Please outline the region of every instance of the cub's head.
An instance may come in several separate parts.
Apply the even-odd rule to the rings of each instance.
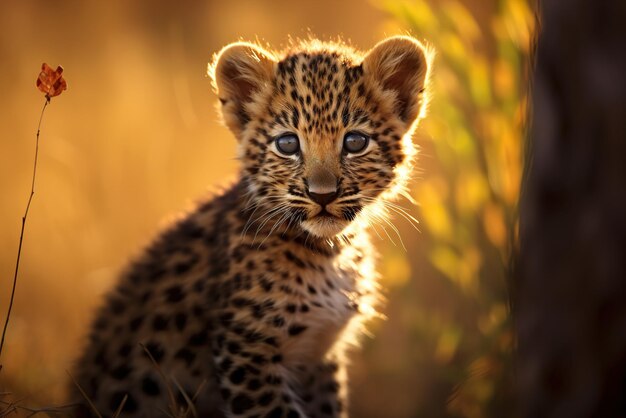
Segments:
[[[253,44],[241,42],[229,45],[217,54],[209,70],[220,101],[223,120],[238,139],[244,179],[259,220],[303,228],[315,236],[329,238],[344,232],[353,221],[367,221],[369,216],[380,214],[381,203],[394,197],[405,185],[415,151],[410,135],[424,111],[429,64],[429,54],[419,42],[410,37],[399,36],[386,39],[364,54],[342,45],[312,41],[301,43],[282,53],[273,53]]]

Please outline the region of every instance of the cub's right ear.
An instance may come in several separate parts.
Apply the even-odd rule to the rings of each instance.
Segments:
[[[432,52],[428,51],[420,42],[408,36],[394,36],[379,43],[366,55],[363,61],[363,68],[366,75],[379,83],[383,90],[389,93],[393,99],[395,114],[409,126],[421,115],[427,96],[425,89],[428,80],[429,66],[432,56]]]
[[[256,45],[250,43],[238,42],[225,47],[214,57],[213,62],[209,66],[208,72],[220,101],[222,105],[222,115],[225,123],[237,136],[249,120],[249,106],[254,100],[254,94],[260,90],[272,80],[276,63],[274,56]]]

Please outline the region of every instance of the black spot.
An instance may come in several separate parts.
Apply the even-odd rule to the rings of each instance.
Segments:
[[[224,312],[224,313],[220,315],[219,319],[222,325],[226,326],[230,325],[231,322],[234,317],[234,313],[232,312]]]
[[[272,355],[271,361],[274,363],[278,363],[282,361],[283,359],[282,355],[278,354],[277,354],[273,356]]]
[[[266,310],[267,309],[263,306],[258,304],[256,304],[252,306],[253,316],[257,319],[262,319]]]
[[[231,302],[235,307],[240,308],[253,305],[255,303],[251,300],[246,298],[240,297],[235,297],[237,298],[233,298]]]
[[[193,285],[193,289],[194,291],[199,293],[203,291],[205,287],[206,283],[204,278],[197,280]]]
[[[263,340],[264,336],[260,333],[255,331],[248,330],[245,334],[245,336],[246,342],[250,343],[254,343]]]
[[[273,326],[278,327],[282,327],[285,323],[285,322],[284,318],[278,315],[274,317],[272,321]]]
[[[226,340],[226,339],[225,335],[220,333],[215,336],[215,343],[217,347],[217,348],[222,349]]]
[[[350,118],[350,116],[348,112],[348,108],[349,107],[345,106],[342,111],[342,122],[344,127],[346,127],[348,125]]]
[[[203,317],[206,311],[207,311],[206,307],[199,305],[194,305],[192,309],[193,314],[197,317]]]
[[[326,402],[321,405],[320,410],[321,413],[324,414],[331,416],[333,415],[333,410],[332,406],[328,403]]]
[[[259,396],[258,401],[259,405],[263,406],[267,406],[268,405],[274,400],[275,396],[273,392],[265,392]]]
[[[291,251],[288,250],[284,252],[287,259],[288,260],[293,263],[297,266],[301,268],[305,268],[306,266],[304,262],[293,254]]]
[[[309,312],[310,309],[308,305],[304,304],[300,307],[300,311],[304,313]]]
[[[238,343],[234,342],[230,342],[227,346],[228,351],[232,354],[236,354],[240,352],[241,351],[241,347]]]
[[[129,280],[134,284],[138,284],[141,283],[142,279],[141,273],[140,275],[139,272],[133,272],[128,275]]]
[[[174,273],[177,275],[182,275],[189,271],[194,264],[195,264],[195,260],[191,260],[191,261],[177,263],[174,267]]]
[[[339,389],[339,385],[336,381],[332,381],[324,385],[323,390],[330,393],[337,393]]]
[[[162,347],[159,343],[151,342],[150,342],[145,345],[146,350],[150,353],[155,362],[159,363],[163,358],[165,353]],[[147,353],[143,353],[148,357]]]
[[[250,409],[254,406],[254,402],[251,398],[244,394],[239,394],[233,398],[231,404],[231,409],[234,414],[241,414]]]
[[[196,239],[203,238],[204,230],[191,219],[188,219],[181,222],[178,226],[179,232],[182,236],[186,238]]]
[[[261,373],[261,371],[255,367],[248,364],[246,366],[246,371],[256,376],[260,375]]]
[[[123,364],[111,370],[111,375],[114,379],[118,380],[122,380],[126,378],[131,372],[133,370],[127,365]]]
[[[144,292],[141,297],[141,303],[145,303],[146,302],[150,299],[152,295],[152,291],[151,290],[147,290],[149,291]]]
[[[256,379],[251,379],[247,384],[247,389],[253,391],[255,391],[261,388],[262,384],[260,380]]]
[[[296,411],[294,410],[289,410],[288,415],[287,413],[287,418],[300,418],[301,415]]]
[[[173,285],[165,290],[166,300],[171,303],[175,303],[180,301],[181,300],[185,297],[185,294],[180,285]]]
[[[187,405],[187,400],[185,396],[187,394],[192,392],[187,388],[187,389],[184,389],[184,392],[180,391],[177,391],[176,394],[176,401],[177,405]]]
[[[127,357],[130,353],[132,350],[132,346],[129,344],[124,344],[119,348],[118,353],[118,355],[122,357]]]
[[[219,367],[220,371],[225,373],[226,372],[230,369],[233,363],[233,362],[229,357],[225,357],[220,363],[218,367]]]
[[[301,333],[307,329],[307,327],[303,325],[296,324],[289,326],[288,331],[289,335],[294,336],[301,334]]]
[[[264,343],[270,345],[274,347],[278,347],[278,344],[275,338],[273,337],[267,337],[266,339],[265,337]]]
[[[118,315],[122,314],[126,310],[126,306],[121,300],[117,299],[113,299],[110,303],[112,313],[116,315]]]
[[[206,344],[208,339],[208,332],[203,330],[190,336],[189,341],[188,339],[188,344],[194,346],[199,346],[204,345]]]
[[[294,304],[287,304],[286,309],[289,313],[295,313],[296,311],[296,305]]]
[[[103,330],[107,328],[108,322],[105,318],[99,318],[94,324],[94,329],[99,330]]]
[[[222,399],[226,401],[230,399],[231,395],[231,391],[227,388],[222,388],[220,391],[222,398]]]
[[[175,357],[173,358],[182,360],[189,366],[191,365],[195,358],[195,353],[187,348],[183,347],[173,356]]]
[[[155,264],[151,264],[146,267],[147,269],[147,275],[150,282],[154,283],[158,281],[163,277],[164,277],[167,272],[168,271],[164,268]]]
[[[297,129],[299,124],[299,113],[297,109],[298,108],[293,107],[292,110],[292,123],[293,127]]]
[[[260,281],[261,286],[266,292],[270,292],[271,291],[273,287],[273,283],[268,280],[265,278],[261,278]]]
[[[142,391],[147,395],[152,396],[156,396],[160,395],[160,387],[158,383],[153,379],[149,376],[145,376],[142,381]]]
[[[288,286],[283,284],[283,285],[280,286],[280,290],[286,294],[291,295],[295,294],[294,293],[294,291]]]
[[[229,377],[230,381],[234,384],[240,384],[245,380],[246,374],[246,369],[243,367],[239,367],[232,372],[231,373]]]
[[[88,384],[90,389],[90,393],[94,394],[98,392],[100,385],[100,380],[98,377],[94,376],[95,377],[90,378]],[[95,401],[95,396],[94,399]],[[82,415],[77,415],[80,416]],[[88,416],[90,415],[85,415]]]
[[[162,331],[166,329],[168,325],[169,319],[169,318],[163,315],[159,314],[156,314],[154,318],[152,324],[154,330],[157,331]]]
[[[175,316],[174,320],[176,327],[179,331],[183,331],[185,327],[187,320],[187,315],[184,313],[177,313]]]
[[[112,394],[109,404],[109,408],[113,411],[116,411],[119,407],[127,394],[121,391],[117,391]],[[136,402],[132,395],[128,394],[126,401],[122,409],[122,412],[131,413],[135,412],[138,407]]]
[[[106,344],[105,344],[98,349],[95,355],[94,360],[96,364],[100,365],[101,369],[103,370],[107,370],[109,366],[109,363],[107,357],[107,349]]]
[[[258,365],[262,365],[267,363],[267,359],[262,355],[258,354],[256,354],[252,356],[251,361],[256,364]]]

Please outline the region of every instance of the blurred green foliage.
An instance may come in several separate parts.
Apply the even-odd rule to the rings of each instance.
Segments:
[[[516,241],[517,205],[523,163],[522,142],[527,95],[527,79],[525,70],[534,27],[534,18],[528,3],[522,0],[501,0],[482,5],[478,16],[457,0],[438,2],[387,0],[381,4],[412,35],[425,40],[436,52],[431,80],[432,97],[428,114],[421,127],[422,136],[418,139],[426,156],[420,157],[421,174],[412,193],[419,203],[425,255],[437,272],[427,279],[447,281],[446,312],[436,303],[410,308],[416,312],[412,316],[417,354],[436,363],[436,372],[429,377],[431,386],[449,387],[449,396],[445,405],[430,404],[423,398],[414,416],[497,417],[511,415],[511,357],[514,341],[509,313],[507,286],[510,256]],[[421,343],[428,340],[435,341],[434,345]],[[441,403],[441,399],[434,397],[431,401]],[[385,265],[394,261],[384,258]]]

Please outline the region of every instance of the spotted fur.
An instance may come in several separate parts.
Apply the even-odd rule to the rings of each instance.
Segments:
[[[89,341],[74,373],[78,385],[103,416],[111,416],[121,406],[121,417],[148,417],[169,416],[289,418],[347,417],[346,350],[355,341],[364,322],[374,314],[378,296],[372,249],[366,227],[375,219],[386,216],[386,206],[403,188],[415,153],[410,134],[424,111],[429,55],[420,43],[406,36],[384,40],[364,55],[340,43],[309,41],[296,44],[279,54],[253,44],[237,43],[222,49],[208,69],[220,100],[222,117],[237,138],[241,168],[239,180],[230,188],[204,202],[158,236],[154,243],[127,268],[92,325]],[[364,151],[354,154],[343,148],[344,136],[352,131],[370,139]],[[300,149],[295,155],[284,155],[277,149],[276,138],[286,134],[297,135]],[[76,412],[89,417],[94,412],[73,384],[73,398],[84,405]]]

